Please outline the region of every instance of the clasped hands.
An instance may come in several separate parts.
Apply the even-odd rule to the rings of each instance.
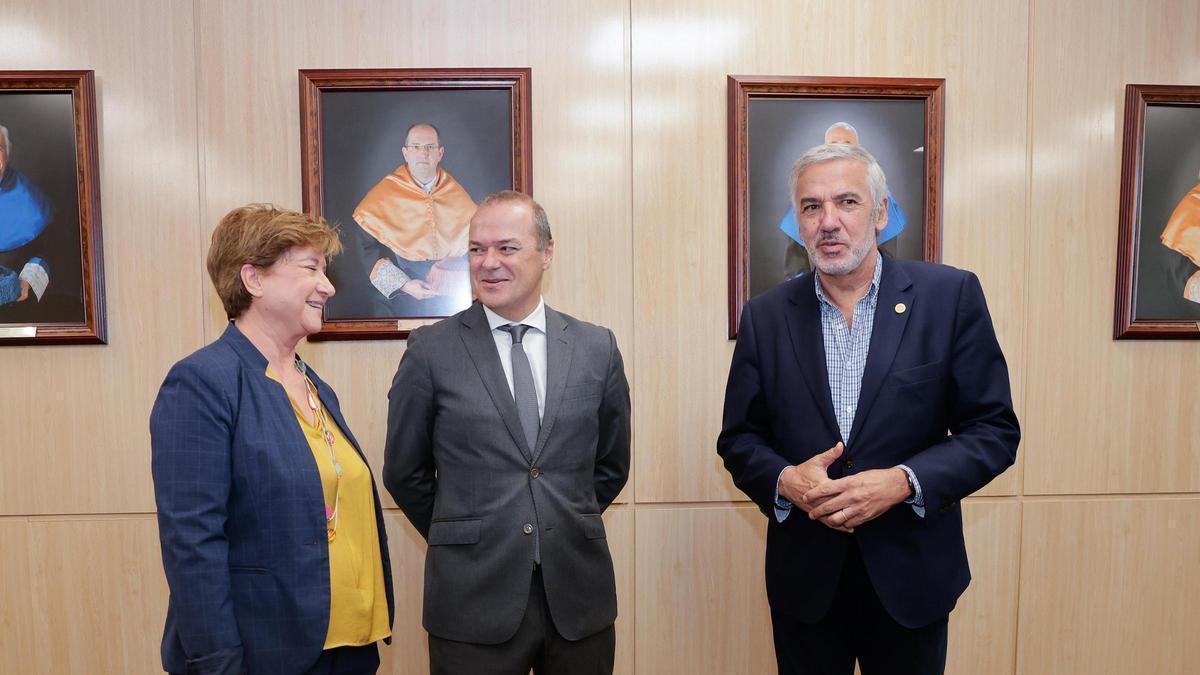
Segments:
[[[779,495],[807,514],[810,519],[819,521],[832,529],[847,533],[853,532],[854,528],[877,517],[893,506],[909,498],[911,492],[905,472],[899,468],[869,470],[835,480],[828,477],[828,468],[844,453],[844,444],[840,442],[830,449],[811,458],[803,463],[785,468],[779,478]]]

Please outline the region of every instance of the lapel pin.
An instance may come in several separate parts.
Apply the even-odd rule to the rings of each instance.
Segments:
[[[894,308],[897,314],[902,314],[906,311],[907,307],[904,303],[897,303]]]

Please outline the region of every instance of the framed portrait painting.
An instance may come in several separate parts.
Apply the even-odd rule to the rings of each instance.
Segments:
[[[944,79],[769,77],[735,75],[728,78],[729,268],[728,337],[736,337],[743,304],[751,298],[775,286],[812,270],[788,189],[788,176],[794,162],[808,149],[824,143],[860,144],[878,160],[887,178],[888,221],[878,240],[884,255],[907,260],[939,261],[944,113]]]
[[[1200,86],[1147,85],[1130,84],[1126,88],[1114,323],[1114,339],[1200,339]]]
[[[0,71],[0,345],[90,344],[106,342],[95,91],[93,71]]]
[[[323,329],[309,339],[360,339],[405,338],[414,327],[449,316],[471,305],[472,297],[466,253],[468,225],[478,202],[495,191],[510,189],[528,193],[532,190],[530,95],[530,69],[394,69],[304,70],[299,72],[304,209],[338,225],[344,251],[330,262],[328,274],[337,291],[326,305]]]

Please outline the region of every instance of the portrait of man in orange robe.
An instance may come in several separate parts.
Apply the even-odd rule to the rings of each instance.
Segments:
[[[445,153],[438,130],[429,122],[413,124],[408,130],[402,152],[405,162],[382,179],[365,195],[353,213],[353,219],[372,239],[367,242],[369,282],[385,299],[403,299],[411,314],[426,316],[449,315],[467,307],[472,301],[466,259],[468,225],[477,205],[463,186],[440,165]]]
[[[1161,242],[1167,247],[1185,256],[1197,265],[1200,265],[1200,182],[1198,182],[1177,204],[1160,237]],[[1186,281],[1182,290],[1183,297],[1194,303],[1200,303],[1200,271],[1196,271]]]

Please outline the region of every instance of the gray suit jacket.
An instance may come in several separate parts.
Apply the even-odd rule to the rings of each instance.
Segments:
[[[630,398],[622,360],[612,332],[547,308],[547,388],[542,424],[536,447],[529,450],[482,306],[476,303],[459,314],[413,332],[391,387],[383,480],[396,502],[428,543],[424,595],[424,626],[431,634],[451,640],[485,644],[503,643],[514,635],[524,615],[538,540],[546,595],[556,628],[567,639],[581,639],[613,624],[617,611],[613,568],[601,515],[627,481],[630,453]]]

